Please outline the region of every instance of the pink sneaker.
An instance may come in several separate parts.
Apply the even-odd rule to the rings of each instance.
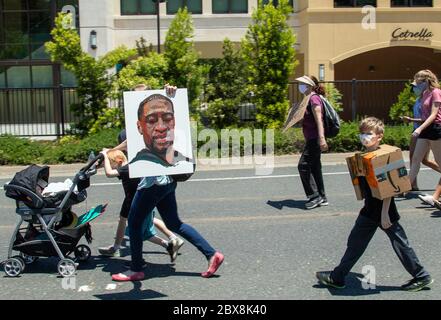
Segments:
[[[144,272],[134,272],[130,270],[123,273],[116,274],[112,275],[112,280],[117,281],[139,281],[144,279],[146,277],[145,276]]]
[[[208,278],[212,276],[218,269],[221,265],[224,259],[224,255],[222,253],[218,252],[216,252],[210,260],[209,266],[207,271],[202,273],[201,276],[205,278]]]

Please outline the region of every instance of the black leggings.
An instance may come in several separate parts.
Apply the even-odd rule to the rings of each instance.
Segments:
[[[302,154],[298,165],[298,169],[306,196],[311,199],[319,196],[326,197],[325,192],[323,180],[321,160],[321,151],[318,139],[310,139],[312,140],[307,140]]]

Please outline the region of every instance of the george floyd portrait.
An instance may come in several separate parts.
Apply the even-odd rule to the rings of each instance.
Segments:
[[[126,121],[127,143],[130,177],[142,177],[190,173],[193,172],[193,161],[190,122],[189,117],[187,93],[187,89],[178,89],[173,97],[167,95],[165,90],[155,90],[124,92],[125,117]]]

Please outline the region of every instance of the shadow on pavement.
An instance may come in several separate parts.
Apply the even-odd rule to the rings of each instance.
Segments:
[[[142,300],[167,297],[166,295],[150,289],[142,290],[141,291],[142,283],[143,282],[137,281],[133,283],[134,288],[127,292],[109,293],[105,294],[101,294],[93,295],[97,298],[103,300]]]
[[[313,285],[314,288],[321,289],[327,289],[331,295],[336,296],[351,296],[351,297],[372,295],[376,294],[380,294],[381,292],[394,291],[401,291],[400,286],[380,286],[376,285],[371,289],[369,288],[363,289],[362,283],[360,279],[364,278],[364,274],[353,273],[351,272],[346,279],[346,287],[343,289],[337,289],[328,287],[319,283]],[[366,284],[368,288],[369,284]]]
[[[306,210],[305,208],[306,200],[289,200],[275,201],[269,200],[268,199],[267,204],[279,210],[282,210],[284,207],[291,208],[303,209]]]

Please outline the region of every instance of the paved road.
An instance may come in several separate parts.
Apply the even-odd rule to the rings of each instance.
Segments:
[[[417,293],[400,292],[398,287],[409,279],[394,253],[385,235],[379,230],[364,257],[358,262],[348,280],[348,289],[341,291],[332,291],[317,285],[313,272],[332,268],[339,260],[344,250],[346,240],[362,202],[356,202],[345,165],[330,165],[324,167],[325,179],[330,206],[310,211],[303,210],[304,196],[297,169],[293,167],[277,168],[269,177],[256,177],[253,170],[239,170],[198,172],[191,181],[181,184],[177,192],[179,207],[183,219],[197,228],[213,245],[227,256],[216,278],[206,279],[199,277],[206,267],[205,258],[188,243],[184,245],[175,265],[169,263],[168,255],[161,248],[149,243],[144,244],[145,257],[149,263],[146,271],[147,279],[137,283],[118,283],[115,288],[109,288],[111,274],[121,270],[122,263],[130,259],[129,254],[119,258],[105,259],[96,255],[96,247],[112,244],[119,206],[122,200],[122,190],[118,182],[98,175],[93,178],[87,201],[76,206],[75,210],[78,214],[99,203],[109,203],[108,212],[93,222],[94,241],[92,247],[94,255],[88,263],[80,266],[75,279],[76,289],[63,289],[62,282],[56,271],[57,259],[41,259],[31,266],[18,278],[0,277],[0,299],[232,299],[236,300],[251,299],[275,300],[280,299],[441,299],[441,279],[439,235],[441,224],[441,212],[423,206],[415,195],[409,199],[397,199],[397,205],[402,216],[402,222],[419,257],[435,278],[434,288]],[[0,194],[0,259],[6,258],[9,239],[18,216],[14,214],[14,202]],[[364,290],[358,277],[365,265],[375,266],[377,286],[375,290]],[[424,169],[419,178],[421,189],[433,189],[439,175]],[[63,181],[65,177],[59,176],[51,181]],[[0,185],[7,181],[2,179]]]

